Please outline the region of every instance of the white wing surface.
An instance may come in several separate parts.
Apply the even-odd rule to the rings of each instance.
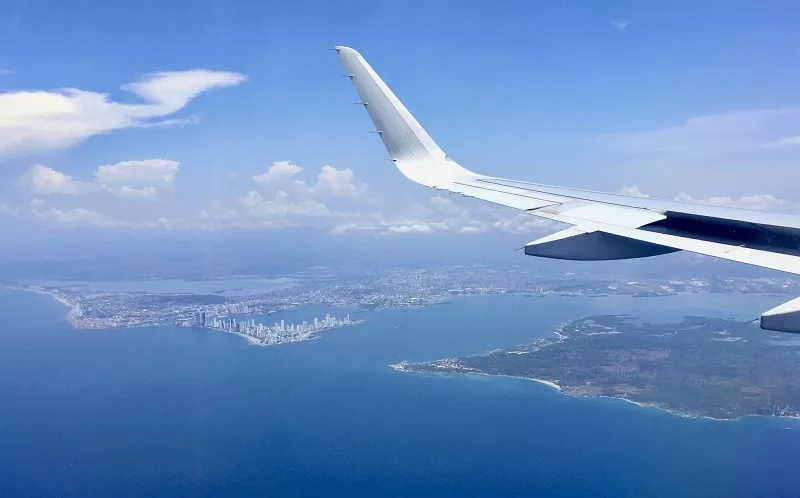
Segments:
[[[792,215],[643,198],[552,186],[481,175],[464,168],[444,153],[360,54],[351,48],[338,46],[337,51],[391,159],[406,177],[425,186],[487,201],[520,210],[532,215],[569,224],[571,227],[526,244],[525,253],[529,255],[571,260],[601,260],[639,258],[683,250],[800,275],[800,217]],[[765,312],[761,319],[761,327],[773,330],[800,332],[800,298]]]

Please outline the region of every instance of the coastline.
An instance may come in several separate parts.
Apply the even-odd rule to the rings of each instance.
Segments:
[[[249,335],[236,332],[219,329],[210,329],[208,330],[223,332],[233,334],[243,338],[247,341],[249,345],[260,346],[269,346],[257,338]]]
[[[99,327],[84,327],[78,326],[77,320],[81,315],[79,304],[71,302],[65,297],[54,291],[36,287],[27,287],[7,285],[3,284],[0,288],[5,288],[11,290],[18,291],[29,292],[50,297],[69,309],[63,318],[75,329],[81,329],[88,328],[92,329],[101,328],[120,328],[113,326],[107,327],[103,326]],[[233,334],[241,337],[246,340],[249,345],[265,347],[279,345],[284,343],[268,344],[257,338],[246,334],[218,328],[205,327],[206,330]],[[290,342],[301,342],[310,341],[316,339],[320,333],[328,330],[361,324],[364,320],[357,320],[346,325],[339,325],[318,330],[304,339]]]
[[[31,287],[23,287],[7,285],[2,285],[0,287],[12,290],[35,293],[41,295],[48,296],[65,306],[69,308],[64,318],[76,329],[74,320],[78,313],[78,305],[67,300],[65,297],[54,292],[39,288]]]
[[[501,374],[490,374],[485,372],[473,371],[450,372],[446,371],[438,372],[418,372],[404,368],[407,362],[402,362],[390,365],[394,370],[407,373],[428,373],[436,375],[482,375],[486,376],[527,380],[548,386],[563,394],[573,398],[594,399],[602,398],[627,402],[641,408],[648,408],[662,411],[678,417],[696,419],[706,419],[721,422],[736,422],[748,417],[773,418],[800,420],[800,416],[780,415],[764,415],[752,414],[731,418],[719,418],[706,415],[682,412],[652,403],[632,400],[628,398],[609,396],[588,396],[569,393],[554,381],[536,378]],[[543,347],[551,344],[560,343],[570,338],[562,332],[566,322],[558,326],[554,331],[555,339],[548,343],[548,339],[541,339]]]
[[[438,375],[482,375],[494,377],[503,377],[533,381],[551,387],[566,395],[576,398],[602,398],[625,401],[641,408],[654,408],[682,418],[706,419],[716,421],[739,421],[747,417],[774,418],[800,420],[800,415],[773,415],[749,414],[738,416],[734,418],[721,418],[695,413],[686,412],[645,401],[636,401],[625,397],[609,396],[597,396],[574,394],[564,390],[556,381],[543,379],[501,374],[491,374],[483,372],[469,371],[415,372],[390,365],[393,369],[408,373],[432,373]],[[84,328],[76,326],[76,318],[80,320],[80,305],[71,302],[64,296],[55,291],[37,287],[23,287],[7,285],[0,285],[2,287],[11,290],[29,292],[49,296],[68,308],[65,318],[74,328]],[[218,331],[231,333],[240,336],[250,345],[266,347],[286,343],[268,344],[255,337],[240,333],[219,329],[210,329]],[[571,338],[563,334],[563,329],[559,327],[552,333],[555,337],[550,339],[551,343],[560,342]],[[341,326],[321,330],[316,334],[297,342],[316,339],[319,333]]]
[[[475,375],[483,375],[491,377],[498,377],[516,379],[526,380],[531,381],[545,385],[554,389],[564,394],[568,394],[554,381],[542,379],[500,374],[492,374],[480,372],[465,372],[466,374]]]
[[[685,413],[651,403],[637,401],[626,398],[611,396],[587,396],[572,394],[566,391],[554,381],[542,379],[500,374],[491,374],[483,372],[468,371],[460,372],[419,372],[402,368],[402,364],[395,364],[390,365],[394,370],[405,373],[415,373],[430,374],[440,376],[448,375],[453,376],[463,376],[478,375],[499,378],[504,378],[517,379],[531,381],[548,386],[562,394],[577,399],[606,399],[610,400],[623,401],[644,409],[653,409],[665,412],[671,415],[691,419],[705,419],[717,422],[734,422],[741,421],[746,418],[784,419],[800,421],[800,416],[778,415],[763,415],[753,414],[745,415],[734,418],[719,418],[706,415]]]

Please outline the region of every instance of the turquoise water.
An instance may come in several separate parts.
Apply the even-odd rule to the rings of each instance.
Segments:
[[[2,290],[0,300],[0,496],[184,496],[630,496],[797,496],[800,486],[795,463],[800,460],[800,424],[792,420],[754,418],[733,422],[687,419],[617,401],[570,398],[540,384],[522,380],[412,375],[392,371],[387,364],[400,360],[423,360],[478,352],[508,346],[546,335],[562,320],[592,313],[637,311],[649,320],[665,320],[693,311],[746,319],[781,300],[748,296],[679,296],[659,299],[496,296],[464,299],[423,309],[389,310],[362,314],[363,325],[328,331],[315,341],[268,348],[255,347],[230,334],[167,327],[150,329],[74,330],[63,320],[66,309],[48,297]],[[338,311],[318,306],[273,315],[293,320]]]

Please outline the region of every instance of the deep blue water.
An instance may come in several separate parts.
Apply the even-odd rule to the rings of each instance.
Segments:
[[[647,319],[668,319],[689,311],[751,318],[781,299],[739,296],[682,296],[659,299],[607,298],[527,298],[520,296],[468,298],[430,308],[364,313],[364,325],[330,331],[316,341],[270,348],[254,347],[230,334],[173,328],[86,331],[74,330],[62,319],[67,309],[45,296],[0,290],[0,496],[9,496],[511,496],[799,496],[800,422],[753,417],[736,423],[688,419],[618,401],[570,398],[542,385],[524,380],[413,375],[394,372],[387,364],[402,359],[421,360],[473,353],[520,343],[548,333],[559,321],[592,313],[639,310]],[[296,321],[339,311],[314,306],[274,316]]]

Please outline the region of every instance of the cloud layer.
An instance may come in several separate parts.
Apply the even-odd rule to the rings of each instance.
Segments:
[[[164,159],[148,159],[98,166],[91,181],[84,181],[43,165],[33,165],[26,179],[29,184],[31,195],[29,213],[44,226],[77,227],[81,226],[183,229],[222,229],[227,228],[272,229],[292,227],[311,227],[339,234],[355,231],[368,232],[380,235],[427,234],[444,231],[468,234],[495,230],[522,233],[543,230],[549,223],[529,215],[500,207],[438,195],[421,200],[385,203],[382,199],[367,196],[367,184],[358,182],[352,169],[324,165],[314,173],[288,161],[273,162],[265,173],[254,175],[244,193],[221,204],[216,212],[203,208],[192,211],[152,216],[157,211],[144,209],[133,211],[127,208],[115,208],[108,196],[130,199],[147,199],[157,197],[161,189],[171,188],[176,181],[179,163]]]
[[[388,236],[407,234],[421,235],[442,232],[473,234],[497,231],[525,234],[555,230],[555,224],[520,211],[447,195],[435,195],[424,200],[387,202],[367,195],[367,185],[356,182],[355,173],[350,169],[324,165],[315,173],[288,161],[273,162],[266,171],[247,180],[243,193],[220,204],[217,210],[199,209],[160,215],[152,210],[108,209],[109,196],[125,199],[155,199],[162,189],[173,188],[180,165],[175,161],[164,159],[145,159],[98,166],[91,181],[78,180],[67,174],[41,165],[32,166],[29,177],[31,198],[28,213],[45,226],[77,227],[81,226],[176,229],[276,229],[292,227],[306,227],[326,230],[333,235],[356,231]],[[742,196],[738,198],[719,196],[698,199],[684,192],[673,198],[679,201],[753,209],[794,210],[792,203],[768,194]],[[16,219],[25,214],[26,210],[3,203],[0,208],[6,219]],[[635,185],[618,190],[622,194],[643,197],[650,196]],[[92,205],[91,200],[104,198],[103,203]]]

